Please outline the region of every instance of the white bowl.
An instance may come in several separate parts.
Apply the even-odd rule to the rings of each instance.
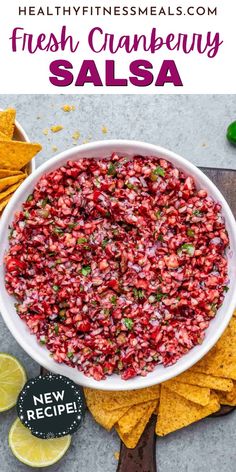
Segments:
[[[5,211],[0,222],[0,238],[1,242],[0,253],[0,308],[3,317],[12,334],[24,350],[38,363],[50,371],[67,376],[77,383],[89,387],[107,390],[129,390],[142,388],[163,382],[183,372],[202,358],[215,344],[225,329],[231,317],[236,304],[236,266],[235,262],[236,254],[236,223],[233,215],[227,203],[221,193],[205,174],[192,164],[180,156],[166,149],[153,145],[135,141],[121,140],[95,142],[79,146],[64,152],[50,159],[28,177],[15,193]],[[174,365],[169,367],[158,366],[145,377],[138,376],[127,381],[122,380],[118,375],[113,375],[102,381],[96,381],[92,378],[87,377],[76,369],[56,362],[51,358],[47,349],[38,344],[35,336],[30,334],[26,324],[19,318],[14,307],[15,299],[6,292],[4,281],[4,267],[3,260],[8,244],[8,227],[12,222],[14,214],[32,191],[36,183],[42,175],[63,165],[69,160],[77,160],[83,157],[109,157],[113,151],[123,154],[134,155],[151,155],[165,158],[187,174],[193,176],[198,187],[205,188],[214,199],[221,203],[230,240],[230,248],[228,252],[229,276],[229,290],[226,294],[223,304],[210,324],[202,344],[194,348]]]

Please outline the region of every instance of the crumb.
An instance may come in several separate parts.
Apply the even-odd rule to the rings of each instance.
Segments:
[[[48,134],[49,130],[47,128],[43,130],[43,133],[46,137]]]
[[[41,116],[37,116],[36,118],[37,120],[41,119]]]
[[[50,128],[53,133],[55,133],[60,131],[64,128],[63,127],[62,125],[53,125],[55,126],[51,126],[51,128]]]
[[[202,147],[207,147],[207,145],[208,144],[204,143],[203,142]]]
[[[58,148],[57,146],[52,146],[52,151],[55,152],[59,149]]]
[[[75,131],[72,136],[73,140],[77,141],[80,137],[80,133],[77,131]]]
[[[120,454],[117,450],[115,453],[114,451],[114,456],[117,461],[119,460]]]
[[[62,110],[65,112],[70,112],[75,110],[75,106],[74,105],[70,105],[66,104],[62,106]]]
[[[102,127],[102,132],[103,134],[107,134],[108,130],[109,129],[105,126]]]

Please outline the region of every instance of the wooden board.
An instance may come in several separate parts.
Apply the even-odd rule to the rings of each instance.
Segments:
[[[119,463],[118,464],[117,472],[156,472],[156,453],[155,440],[156,442],[155,430],[156,416],[153,416],[147,426],[136,448],[132,449],[127,449],[125,445],[121,443]],[[236,217],[236,171],[225,169],[201,168],[202,171],[215,183],[229,204],[235,217]],[[222,408],[215,414],[211,417],[221,416],[222,417],[234,410],[234,407],[222,406]]]

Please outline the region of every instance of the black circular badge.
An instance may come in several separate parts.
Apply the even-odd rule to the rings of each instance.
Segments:
[[[47,375],[35,377],[27,382],[19,395],[17,403],[17,413],[22,423],[28,428],[34,436],[44,439],[59,437],[74,433],[80,427],[85,411],[85,402],[82,388],[81,388],[68,378],[64,376],[48,373]]]

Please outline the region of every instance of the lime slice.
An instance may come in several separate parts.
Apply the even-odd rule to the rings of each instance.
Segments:
[[[52,465],[62,458],[69,447],[71,442],[71,436],[69,435],[63,437],[51,439],[40,439],[32,435],[29,429],[22,425],[18,417],[11,427],[9,434],[9,444],[12,451],[16,458],[25,464],[34,467],[43,467]]]
[[[7,410],[14,406],[16,404],[17,398],[24,385],[27,380],[25,370],[16,358],[8,354],[4,353],[0,353],[0,412]]]

